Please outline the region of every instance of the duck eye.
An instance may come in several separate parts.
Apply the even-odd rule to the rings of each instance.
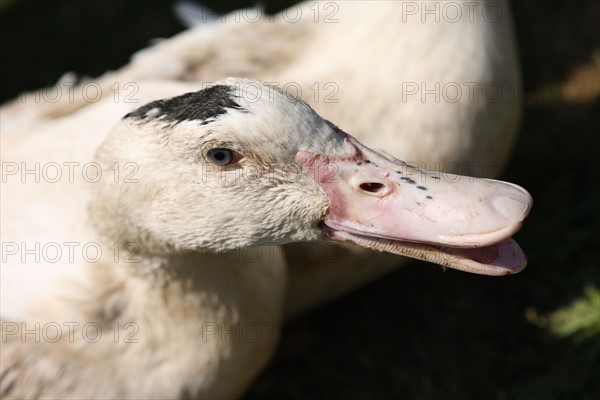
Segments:
[[[216,165],[220,166],[224,166],[230,164],[234,159],[234,153],[232,150],[225,148],[213,148],[208,151],[207,156],[210,161]]]

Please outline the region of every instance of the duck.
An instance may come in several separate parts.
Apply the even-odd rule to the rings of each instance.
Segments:
[[[264,80],[309,104],[319,114],[347,129],[362,143],[407,161],[407,166],[433,170],[442,176],[457,173],[493,178],[499,176],[515,139],[519,117],[519,71],[508,2],[480,2],[456,5],[463,18],[453,20],[441,1],[433,3],[434,15],[410,7],[413,2],[303,2],[275,16],[267,16],[259,9],[240,10],[197,26],[136,53],[129,64],[95,79],[80,79],[68,73],[52,88],[25,94],[1,107],[0,127],[2,146],[2,225],[3,249],[0,313],[3,320],[3,334],[17,337],[39,321],[50,321],[39,328],[56,329],[55,321],[66,321],[59,332],[70,335],[70,321],[83,321],[81,325],[125,340],[137,340],[139,323],[123,319],[113,326],[97,323],[122,305],[125,280],[103,277],[89,267],[117,261],[137,261],[135,245],[123,248],[99,241],[89,212],[100,164],[91,160],[115,124],[141,104],[199,91],[230,74]],[[398,253],[443,264],[448,256],[421,245],[403,253],[385,245],[357,245],[359,238],[344,240],[295,241],[271,246],[236,246],[235,251],[221,249],[225,258],[251,260],[264,253],[279,266],[259,269],[277,276],[271,288],[283,287],[283,322],[274,317],[262,327],[276,338],[281,323],[387,273],[409,260]],[[138,163],[114,163],[106,174],[135,182]],[[226,339],[232,335],[227,327],[203,318],[204,331]],[[232,379],[242,390],[265,361],[259,357],[256,365]],[[240,81],[245,93],[277,90],[258,81]],[[95,380],[75,373],[72,381],[63,380],[61,384],[71,386]],[[170,346],[155,337],[165,353],[147,353],[166,360]],[[203,376],[220,375],[215,365],[203,369]],[[130,378],[127,374],[114,373],[106,381]],[[141,385],[131,384],[128,390],[142,393]],[[77,346],[86,348],[90,341],[86,335]],[[17,369],[3,382],[14,382]],[[182,388],[179,398],[195,391]],[[272,342],[262,356],[268,359]],[[58,369],[49,369],[46,376],[51,377]],[[465,252],[449,246],[447,252]],[[482,247],[493,254],[495,247]],[[95,281],[106,283],[95,289]],[[87,373],[102,376],[91,368]],[[233,328],[234,339],[241,334]],[[41,354],[49,347],[39,346]],[[92,311],[83,313],[86,304]],[[452,93],[460,88],[462,95]]]
[[[72,234],[103,251],[56,260],[56,252],[47,251],[40,262],[31,252],[3,246],[3,282],[12,278],[5,271],[30,264],[39,270],[65,263],[80,276],[64,283],[60,295],[38,301],[38,314],[20,322],[3,315],[0,391],[5,398],[239,398],[274,353],[285,316],[285,299],[288,274],[284,244],[309,242],[343,243],[420,259],[467,272],[497,276],[517,273],[527,265],[524,253],[512,238],[531,209],[532,199],[525,189],[507,182],[421,170],[380,150],[373,150],[315,112],[307,103],[268,83],[244,78],[228,78],[196,90],[147,103],[125,114],[100,141],[92,157],[94,173],[63,175],[58,183],[63,196],[56,209],[67,208],[81,222]],[[27,148],[27,140],[50,140],[57,131],[71,127],[55,122],[28,136],[11,132],[3,137],[2,159],[25,166],[27,153],[17,153],[18,147]],[[45,183],[24,182],[21,175],[4,170],[2,213],[21,202],[25,191],[36,190],[41,198],[53,182],[40,172]],[[3,225],[3,239],[6,233],[17,246],[20,226]],[[164,93],[164,82],[149,83],[143,93]],[[90,115],[83,110],[69,122],[77,126]],[[59,165],[54,147],[48,146],[47,159]],[[70,237],[50,237],[54,247]],[[30,209],[32,219],[49,211]],[[184,83],[171,84],[170,91],[180,92]],[[19,294],[24,295],[23,286],[11,285]],[[115,109],[109,98],[103,106]],[[258,86],[266,90],[248,94]]]
[[[23,95],[2,107],[1,132],[32,132],[47,124],[59,123],[85,112],[100,129],[96,130],[86,121],[86,141],[79,135],[59,140],[66,148],[77,141],[79,148],[87,148],[89,141],[97,145],[113,121],[128,108],[109,111],[105,98],[131,108],[141,101],[174,96],[171,87],[178,83],[206,85],[228,76],[241,76],[268,82],[305,101],[326,118],[351,129],[357,139],[373,148],[379,148],[422,169],[491,178],[500,176],[515,141],[520,119],[520,76],[509,2],[481,0],[476,2],[447,4],[437,1],[429,4],[410,2],[301,2],[275,15],[268,15],[260,8],[237,10],[219,17],[206,9],[188,4],[179,11],[191,28],[173,37],[159,41],[135,54],[127,65],[94,79],[76,77],[68,73],[52,88]],[[325,243],[313,244],[297,243],[284,246],[291,278],[286,293],[285,318],[290,319],[384,275],[406,263],[407,259],[345,245]],[[149,81],[157,81],[149,95],[142,94]],[[86,161],[68,150],[61,150],[83,165]]]

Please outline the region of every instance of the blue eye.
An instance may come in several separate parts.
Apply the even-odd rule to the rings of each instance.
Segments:
[[[233,162],[234,158],[234,153],[232,150],[225,148],[213,148],[208,151],[207,154],[208,159],[214,164],[218,166],[224,166],[229,164]]]

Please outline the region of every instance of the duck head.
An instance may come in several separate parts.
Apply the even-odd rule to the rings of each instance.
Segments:
[[[511,274],[522,270],[526,263],[523,253],[510,236],[518,231],[531,206],[532,199],[524,189],[509,183],[419,170],[381,151],[372,150],[318,115],[305,103],[272,86],[253,80],[229,78],[196,92],[150,103],[130,113],[114,128],[96,154],[96,159],[103,169],[103,177],[97,186],[92,215],[100,232],[112,240],[134,242],[147,251],[199,251],[222,252],[250,246],[283,244],[298,241],[324,240],[346,242],[421,259],[465,271],[493,275]],[[128,180],[123,172],[115,179],[114,169],[131,171]]]

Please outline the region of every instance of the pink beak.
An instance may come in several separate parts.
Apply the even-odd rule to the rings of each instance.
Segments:
[[[321,155],[303,151],[298,152],[297,158],[323,188],[331,203],[321,226],[327,240],[355,243],[362,246],[408,256],[464,271],[488,275],[501,275],[517,273],[526,267],[526,259],[522,250],[510,236],[519,230],[532,205],[532,199],[528,192],[516,185],[500,181],[419,170],[387,154],[367,148],[347,134],[346,140],[355,150],[354,154],[342,157]]]

